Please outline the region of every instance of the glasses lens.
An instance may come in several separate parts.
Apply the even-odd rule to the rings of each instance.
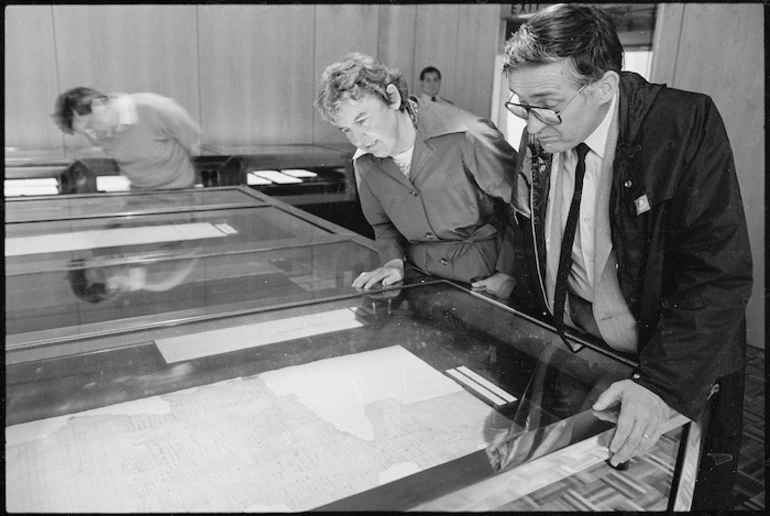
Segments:
[[[506,103],[506,108],[513,114],[518,117],[526,120],[528,116],[528,112],[526,108],[520,106],[513,103]]]
[[[528,120],[530,113],[543,123],[550,125],[557,125],[561,123],[558,114],[552,110],[545,108],[525,107],[509,100],[505,105],[510,112],[521,119]]]
[[[560,120],[558,115],[553,111],[549,109],[542,108],[531,108],[530,110],[532,114],[536,116],[539,120],[546,124],[551,125],[556,125],[560,124]]]

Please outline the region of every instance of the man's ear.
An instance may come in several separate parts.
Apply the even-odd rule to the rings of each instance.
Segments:
[[[617,72],[611,70],[604,73],[604,76],[598,81],[596,90],[598,94],[599,103],[602,104],[610,102],[618,90],[619,86],[619,76]]]
[[[394,110],[398,110],[401,106],[402,99],[397,87],[393,84],[389,84],[386,88],[386,92],[388,99],[388,107]]]

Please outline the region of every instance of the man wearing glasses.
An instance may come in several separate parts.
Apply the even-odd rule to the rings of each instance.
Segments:
[[[678,413],[695,420],[710,403],[711,417],[694,495],[694,510],[724,509],[731,496],[740,445],[744,378],[745,308],[752,286],[749,242],[732,152],[720,115],[710,97],[650,83],[635,73],[622,72],[623,51],[611,18],[599,8],[562,3],[535,14],[507,42],[504,68],[512,95],[505,107],[527,122],[519,150],[516,191],[512,200],[516,225],[524,236],[527,266],[517,273],[517,292],[528,285],[533,297],[566,342],[565,325],[598,337],[609,346],[639,362],[631,378],[612,384],[592,405],[599,412],[620,404],[616,430],[610,445],[612,466],[649,451],[660,437],[664,423]]]

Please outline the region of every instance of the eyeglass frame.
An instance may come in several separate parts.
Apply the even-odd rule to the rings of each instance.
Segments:
[[[585,84],[579,89],[559,111],[548,108],[533,106],[525,104],[515,103],[509,100],[504,103],[505,108],[512,114],[524,120],[528,120],[530,114],[534,114],[534,116],[544,124],[554,126],[559,125],[563,122],[560,115],[568,108],[570,104],[581,92],[589,84]],[[557,123],[552,123],[541,118],[536,110],[552,112],[558,121]],[[527,113],[527,117],[523,117],[513,111],[510,106],[513,106],[525,109]],[[514,97],[517,93],[512,93],[510,98]]]

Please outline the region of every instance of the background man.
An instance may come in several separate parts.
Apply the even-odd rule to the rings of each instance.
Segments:
[[[324,118],[342,131],[357,150],[354,159],[355,172],[363,213],[374,229],[375,241],[383,265],[375,270],[366,272],[354,280],[353,287],[371,288],[379,282],[386,286],[403,280],[406,257],[422,271],[468,283],[485,280],[479,288],[503,295],[511,280],[509,269],[514,265],[507,253],[512,243],[504,238],[508,226],[504,208],[510,196],[516,154],[493,124],[454,107],[431,102],[424,103],[408,95],[405,81],[397,70],[390,69],[364,54],[354,53],[324,71],[315,104]]]
[[[678,412],[694,420],[710,402],[712,413],[694,497],[694,510],[725,509],[732,491],[741,437],[745,342],[745,306],[751,291],[751,258],[743,208],[730,144],[720,115],[710,97],[650,83],[637,74],[622,71],[623,51],[611,18],[600,9],[575,4],[555,5],[534,15],[506,42],[505,68],[512,96],[506,105],[511,112],[527,121],[519,152],[517,190],[513,200],[517,220],[525,236],[531,290],[559,329],[567,324],[597,336],[614,349],[632,356],[640,363],[630,379],[612,384],[597,400],[593,409],[601,411],[620,403],[617,426],[610,448],[613,466],[651,449],[661,434],[662,424]]]
[[[430,102],[436,102],[454,105],[452,102],[440,96],[439,94],[441,86],[441,74],[439,70],[431,65],[422,70],[420,74],[421,88],[420,100],[425,103]]]
[[[105,153],[116,161],[122,174],[130,180],[132,189],[171,189],[192,187],[195,179],[194,166],[190,158],[200,153],[201,137],[200,129],[184,108],[171,99],[153,93],[113,94],[108,95],[87,87],[76,87],[62,94],[56,100],[53,118],[58,127],[67,134],[82,134],[94,145],[102,148]]]

